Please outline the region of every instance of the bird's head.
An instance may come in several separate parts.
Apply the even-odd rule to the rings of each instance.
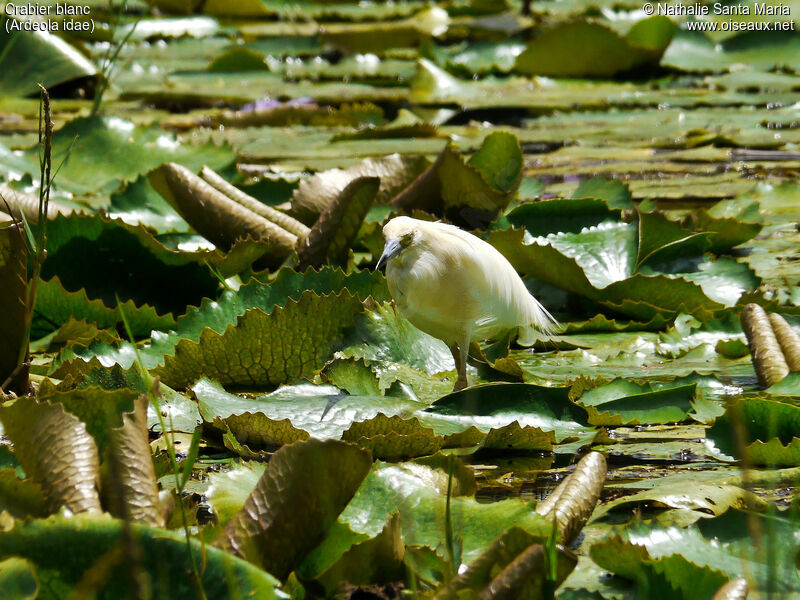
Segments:
[[[387,264],[389,260],[398,255],[420,238],[420,234],[419,221],[409,217],[401,216],[391,220],[384,226],[383,231],[385,242],[383,252],[376,266],[376,270]]]

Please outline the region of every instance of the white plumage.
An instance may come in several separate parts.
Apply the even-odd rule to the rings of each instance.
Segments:
[[[458,374],[455,390],[466,387],[466,361],[471,341],[499,338],[510,330],[516,329],[519,343],[526,346],[533,343],[536,329],[548,334],[557,324],[547,310],[530,294],[519,276],[507,259],[488,243],[452,225],[423,221],[407,217],[397,217],[388,222],[383,229],[386,244],[377,268],[385,263],[389,289],[403,315],[419,329],[444,341],[450,349],[456,362]]]

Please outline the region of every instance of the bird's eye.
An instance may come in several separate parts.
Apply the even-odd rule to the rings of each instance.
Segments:
[[[409,232],[407,233],[401,237],[400,242],[403,247],[405,247],[409,245],[413,239],[414,235],[414,233],[413,232]]]

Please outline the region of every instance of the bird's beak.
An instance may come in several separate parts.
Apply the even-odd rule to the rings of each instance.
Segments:
[[[376,266],[376,270],[380,270],[390,259],[399,254],[402,249],[402,246],[398,240],[387,240],[385,244],[383,252],[378,261]]]

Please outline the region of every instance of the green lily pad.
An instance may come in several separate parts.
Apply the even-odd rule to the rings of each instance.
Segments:
[[[654,488],[623,497],[601,505],[592,515],[593,520],[601,519],[609,513],[623,509],[628,510],[637,505],[644,504],[651,506],[701,512],[706,518],[716,517],[731,509],[765,509],[767,504],[750,491],[731,485],[685,481],[660,485],[656,484]]]
[[[96,76],[97,70],[92,62],[88,60],[75,48],[59,36],[45,32],[18,31],[11,28],[13,23],[20,24],[25,21],[10,18],[4,14],[3,26],[0,30],[0,85],[0,95],[9,96],[27,96],[39,93],[38,82],[49,89],[59,84],[85,78],[92,78]]]
[[[208,327],[202,331],[197,341],[182,338],[175,346],[174,354],[166,355],[163,365],[153,371],[171,387],[184,389],[203,376],[210,376],[225,384],[268,386],[292,382],[321,368],[333,352],[333,347],[341,342],[344,330],[350,327],[356,315],[363,310],[361,300],[346,290],[339,293],[321,296],[312,291],[303,291],[298,301],[290,300],[283,307],[275,306],[268,313],[259,308],[249,309],[220,334]]]
[[[119,191],[112,195],[109,210],[109,217],[113,219],[120,219],[130,225],[142,224],[160,234],[169,233],[188,233],[190,228],[187,222],[152,188],[147,177],[141,176],[126,186],[124,190]]]
[[[229,149],[211,144],[189,147],[181,144],[173,134],[166,133],[158,126],[137,126],[133,122],[117,117],[89,117],[72,120],[55,133],[53,141],[53,164],[62,164],[56,180],[60,188],[75,193],[99,192],[112,193],[122,183],[129,182],[165,162],[175,162],[183,164],[192,170],[196,170],[205,164],[218,171],[231,163],[233,158]],[[25,152],[26,172],[38,177],[38,147]]]
[[[786,67],[794,69],[798,66],[797,57],[798,43],[796,37],[790,31],[762,31],[741,33],[720,42],[713,41],[702,32],[681,30],[676,33],[673,43],[663,55],[661,65],[691,72],[718,72],[736,68],[737,65],[746,64],[752,69],[770,70],[776,67],[781,68]]]
[[[48,224],[48,258],[42,268],[42,277],[49,280],[58,275],[60,285],[70,292],[78,292],[82,287],[88,297],[102,300],[106,307],[116,305],[116,298],[131,300],[138,306],[150,304],[160,313],[182,313],[187,305],[198,303],[203,297],[213,295],[220,283],[203,262],[209,253],[187,253],[168,250],[141,227],[133,227],[101,216],[59,216]],[[50,308],[56,318],[68,316],[83,318],[97,317],[108,327],[100,306],[82,312],[75,304],[75,298],[60,294],[60,289],[53,283]],[[122,269],[117,265],[124,260],[126,268]],[[159,327],[169,323],[162,318]]]
[[[445,471],[415,463],[387,464],[376,462],[372,470],[334,525],[324,545],[334,544],[339,537],[350,536],[350,544],[377,536],[393,513],[398,512],[405,545],[421,545],[434,549],[445,543],[444,509],[448,477]],[[480,504],[470,497],[454,496],[450,500],[453,531],[461,538],[463,546],[463,560],[468,561],[478,556],[485,547],[513,523],[542,540],[550,530],[550,523],[518,499],[506,500],[490,504]],[[320,548],[308,558],[307,562],[324,550]]]
[[[38,285],[36,303],[36,315],[34,319],[32,331],[38,336],[52,330],[54,325],[66,323],[71,319],[84,319],[101,328],[113,328],[122,322],[119,307],[111,308],[99,299],[90,299],[83,288],[73,292],[67,291],[57,275],[51,279],[41,281]],[[168,328],[174,326],[175,320],[171,314],[159,315],[155,308],[146,304],[138,306],[131,300],[120,303],[134,335],[139,336],[147,335],[154,329]]]
[[[50,588],[68,594],[75,589],[87,571],[97,564],[98,558],[107,557],[111,573],[100,584],[101,597],[108,598],[120,597],[129,591],[129,581],[124,572],[131,567],[120,553],[114,551],[123,535],[121,521],[97,517],[74,516],[70,517],[55,516],[45,520],[36,520],[17,524],[13,529],[0,534],[0,557],[19,556],[26,558],[47,574]],[[187,549],[187,543],[182,534],[131,524],[135,538],[142,549],[139,566],[149,575],[151,598],[191,598],[195,592],[189,573],[191,564]],[[204,592],[213,598],[235,598],[244,593],[264,598],[279,598],[277,580],[266,572],[215,548],[202,545],[196,539],[188,542],[195,561],[199,561],[201,556],[206,557],[200,581]],[[69,548],[82,547],[82,552],[69,552]]]
[[[389,299],[384,276],[380,273],[361,271],[346,275],[342,269],[325,267],[318,271],[312,268],[300,273],[288,268],[281,269],[269,284],[254,278],[235,292],[231,290],[224,291],[216,300],[204,299],[198,307],[190,306],[178,320],[174,330],[165,333],[161,332],[152,337],[151,345],[143,349],[142,356],[147,367],[153,367],[163,362],[164,355],[174,353],[175,346],[182,340],[198,341],[206,328],[221,334],[248,310],[260,307],[269,311],[274,306],[284,306],[290,299],[298,301],[303,290],[324,294],[338,293],[344,290],[365,300],[370,296],[378,300]]]
[[[583,393],[576,402],[587,410],[589,423],[599,425],[660,424],[685,421],[691,409],[697,383],[652,391],[651,386],[645,386],[619,379]]]
[[[192,386],[201,414],[206,422],[214,424],[220,420],[226,422],[238,437],[237,422],[246,427],[246,419],[253,421],[260,418],[263,422],[257,431],[262,440],[253,440],[265,444],[283,443],[270,437],[272,428],[284,428],[289,427],[295,431],[296,439],[306,439],[311,436],[320,439],[339,439],[355,423],[368,423],[379,415],[392,416],[396,415],[410,416],[413,411],[421,407],[420,403],[400,397],[364,396],[349,396],[332,386],[317,386],[306,384],[283,387],[267,395],[250,400],[224,391],[218,384],[202,379]],[[246,442],[251,438],[247,437],[241,441]],[[230,418],[241,417],[239,421]]]
[[[560,23],[541,32],[516,59],[515,70],[526,74],[559,77],[608,77],[622,71],[627,71],[645,64],[658,62],[670,42],[675,31],[675,26],[667,17],[654,16],[637,22],[624,37],[601,22],[579,21]]]
[[[594,437],[596,431],[589,426],[584,409],[573,405],[567,401],[568,388],[549,388],[526,384],[489,384],[477,386],[445,396],[427,408],[417,413],[422,424],[433,428],[436,433],[458,438],[458,434],[464,434],[472,428],[485,433],[506,427],[516,422],[518,427],[537,429],[541,432],[552,432],[557,443],[573,442],[584,445]]]
[[[765,398],[755,397],[741,399],[730,404],[725,413],[707,432],[706,438],[715,444],[718,450],[730,456],[737,456],[741,454],[734,436],[734,426],[742,430],[746,444],[744,451],[749,460],[756,464],[794,466],[800,464],[800,440],[797,436],[797,423],[800,418],[800,407],[787,403]]]
[[[391,305],[384,303],[373,310],[367,311],[356,320],[354,329],[348,337],[344,346],[336,355],[340,357],[406,364],[433,374],[453,369],[454,363],[450,351],[443,342],[421,331],[400,315]]]
[[[701,566],[693,563],[680,553],[664,556],[653,557],[646,547],[616,537],[592,546],[591,559],[605,569],[634,581],[638,594],[647,594],[652,598],[684,598],[709,597],[728,580],[725,574],[708,566]]]
[[[758,281],[750,270],[730,259],[700,261],[692,272],[663,273],[649,268],[635,269],[641,241],[635,224],[607,222],[576,234],[567,233],[525,240],[522,231],[512,230],[492,232],[488,241],[504,254],[518,270],[569,291],[596,301],[635,318],[646,319],[659,314],[675,314],[683,312],[708,318],[713,312],[736,303],[743,293],[756,285]]]

